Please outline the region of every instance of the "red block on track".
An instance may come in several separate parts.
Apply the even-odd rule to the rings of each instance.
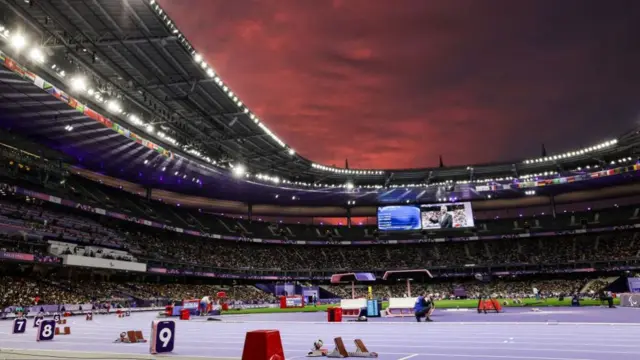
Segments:
[[[285,360],[280,334],[278,330],[257,330],[253,331],[247,332],[245,339],[244,347],[242,355],[242,360]]]
[[[182,309],[180,312],[180,320],[189,320],[190,318],[190,310],[186,309]]]

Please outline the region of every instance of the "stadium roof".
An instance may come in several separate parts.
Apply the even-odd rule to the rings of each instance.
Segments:
[[[72,156],[83,166],[128,178],[143,177],[141,169],[155,168],[149,178],[160,179],[164,175],[193,180],[199,186],[206,176],[217,179],[229,173],[239,175],[253,182],[302,188],[321,189],[338,186],[351,190],[355,187],[374,188],[472,183],[542,176],[569,175],[585,166],[609,166],[611,162],[635,162],[638,133],[633,131],[617,139],[567,153],[508,163],[422,169],[393,170],[341,169],[316,164],[298,155],[271,131],[242,101],[188,41],[177,26],[154,0],[99,1],[95,0],[6,0],[0,4],[0,9],[5,16],[0,22],[0,49],[40,78],[30,84],[21,81],[15,72],[2,71],[1,105],[5,114],[1,119],[4,125]],[[86,109],[91,108],[96,115],[78,112],[78,106],[47,97],[42,86],[43,81],[58,90],[48,92],[59,98],[73,97]]]

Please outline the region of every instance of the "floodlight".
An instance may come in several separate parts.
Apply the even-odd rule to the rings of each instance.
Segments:
[[[107,107],[109,111],[116,113],[120,111],[120,107],[119,103],[116,100],[112,100],[108,102]]]
[[[42,52],[39,48],[32,48],[29,54],[29,58],[33,61],[39,63],[43,63],[45,59],[44,60],[44,56]]]
[[[241,164],[238,164],[233,167],[233,175],[237,177],[242,177],[246,172],[246,168],[245,166]]]
[[[86,90],[86,81],[84,77],[80,76],[75,77],[71,79],[71,84],[72,90],[80,92]]]
[[[22,49],[26,44],[27,40],[26,39],[22,34],[18,33],[12,36],[11,41],[11,46],[18,50]]]

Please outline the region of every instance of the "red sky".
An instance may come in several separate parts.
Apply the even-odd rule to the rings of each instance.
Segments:
[[[400,168],[437,165],[441,153],[447,166],[539,156],[542,142],[549,152],[559,152],[613,138],[636,126],[640,101],[640,7],[637,0],[602,1],[544,0],[529,1],[425,0],[163,0],[159,1],[180,28],[220,75],[261,120],[300,154],[318,163],[342,165],[347,157],[352,168]]]

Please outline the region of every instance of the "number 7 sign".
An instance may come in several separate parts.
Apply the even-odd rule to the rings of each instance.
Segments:
[[[13,325],[13,329],[12,333],[14,334],[18,334],[25,333],[27,321],[25,318],[19,318],[14,320]]]
[[[175,330],[175,321],[164,321],[156,320],[158,321],[153,321],[152,326],[150,348],[150,353],[155,354],[172,352],[174,348]]]

